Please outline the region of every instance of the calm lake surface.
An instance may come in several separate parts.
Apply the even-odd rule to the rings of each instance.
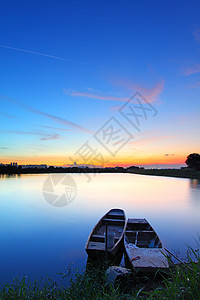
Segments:
[[[111,208],[121,208],[125,210],[127,217],[146,218],[157,232],[166,248],[176,253],[180,251],[180,257],[183,257],[188,245],[198,249],[196,241],[200,232],[200,183],[196,180],[127,174],[90,174],[91,178],[90,183],[85,174],[66,174],[76,182],[77,192],[73,201],[64,207],[56,207],[56,197],[65,193],[72,193],[72,197],[74,190],[66,189],[65,185],[59,183],[65,174],[40,175],[0,176],[0,279],[0,283],[10,281],[17,276],[28,276],[34,279],[39,279],[47,274],[53,277],[58,272],[65,272],[67,266],[71,263],[76,267],[85,267],[87,256],[84,249],[86,241],[90,232],[99,219]],[[54,187],[49,186],[49,182],[54,182]]]

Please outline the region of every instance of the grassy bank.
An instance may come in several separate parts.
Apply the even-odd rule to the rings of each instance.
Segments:
[[[1,170],[1,167],[0,170],[0,176],[8,175],[19,175],[19,176],[23,174],[49,174],[56,173],[54,174],[64,173],[68,174],[79,173],[79,174],[84,173],[108,173],[106,174],[115,173],[128,173],[145,175],[164,176],[172,177],[187,178],[196,179],[200,180],[200,171],[197,171],[189,169],[143,169],[137,168],[130,170],[129,170],[122,168],[115,169],[105,168],[87,168],[83,169],[79,168],[67,168],[67,169],[59,167],[55,168],[51,167],[50,168],[44,169],[39,169],[35,168],[29,169],[21,169],[13,168],[11,171],[10,169],[6,170]]]
[[[105,278],[105,268],[95,268],[91,271],[82,273],[78,272],[70,279],[70,286],[66,288],[63,282],[71,274],[60,274],[61,279],[58,283],[48,278],[38,282],[32,283],[26,279],[16,280],[11,284],[5,285],[0,292],[0,299],[81,299],[160,299],[200,299],[200,261],[196,251],[191,250],[191,252],[197,262],[195,264],[188,255],[189,264],[175,266],[171,268],[168,274],[162,274],[159,281],[155,281],[154,278],[144,277],[142,278],[135,275],[132,284],[128,291],[123,287],[117,286],[114,288],[107,284]]]
[[[199,179],[200,181],[200,171],[197,171],[189,169],[135,169],[137,170],[133,170],[129,171],[129,173],[147,175],[162,176],[173,177],[188,178],[195,179]]]

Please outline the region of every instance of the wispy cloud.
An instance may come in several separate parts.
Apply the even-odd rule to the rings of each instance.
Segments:
[[[38,132],[31,132],[23,131],[7,130],[0,130],[1,133],[11,134],[26,135],[33,135],[40,136],[40,140],[44,140],[44,141],[48,140],[52,140],[59,139],[60,138],[59,134],[51,133],[53,134],[48,133]]]
[[[196,42],[200,43],[200,27],[199,27],[195,29],[193,33],[194,37],[196,41]]]
[[[97,93],[89,92],[83,92],[75,90],[68,89],[64,89],[65,94],[68,95],[75,97],[82,97],[95,99],[109,101],[117,101],[124,102],[128,100],[128,97],[120,97],[112,96],[104,94],[104,96],[102,92]]]
[[[152,103],[158,100],[160,95],[164,89],[164,83],[165,83],[163,79],[155,83],[152,87],[148,88],[134,82],[134,81],[123,79],[117,79],[119,80],[114,80],[113,83],[114,85],[119,86],[125,88],[133,93],[135,91],[139,91],[146,99],[147,97],[148,102]]]
[[[4,113],[0,112],[0,115],[4,116],[10,119],[15,119],[16,117],[9,114]]]
[[[45,134],[45,137],[43,137],[40,139],[45,141],[48,140],[52,140],[59,139],[60,138],[59,134]]]
[[[190,84],[189,87],[193,88],[200,89],[200,81],[197,82],[193,84]]]
[[[0,150],[8,150],[10,148],[4,147],[0,147]]]
[[[111,112],[115,112],[119,110],[121,107],[120,105],[118,105],[110,107]]]
[[[138,91],[142,93],[147,99],[150,103],[157,101],[160,95],[164,88],[164,80],[157,82],[154,86],[150,88],[146,88],[134,83],[134,82],[126,80],[118,80],[114,82],[114,85],[126,88],[128,90],[129,96],[125,97],[126,96],[114,96],[109,94],[109,95],[99,91],[94,93],[92,89],[89,89],[91,90],[85,92],[81,91],[68,89],[64,89],[65,94],[74,97],[80,97],[89,98],[106,101],[124,102],[128,101],[128,100],[130,96],[130,92],[133,93],[134,91]]]
[[[42,115],[58,123],[62,124],[66,126],[69,126],[80,131],[87,133],[93,133],[92,131],[81,126],[76,123],[69,121],[65,119],[48,113],[35,109],[31,107],[28,108],[31,112]]]
[[[199,62],[189,61],[188,61],[184,67],[182,69],[182,75],[187,76],[189,76],[195,74],[200,73],[200,64]],[[193,35],[194,37],[196,42],[199,43],[200,43],[200,27],[198,27],[193,31]]]
[[[82,132],[89,133],[93,133],[92,131],[88,129],[83,127],[78,124],[65,119],[51,114],[45,112],[34,108],[32,106],[28,105],[16,100],[9,97],[1,96],[0,96],[3,100],[11,102],[21,107],[26,110],[31,112],[37,114],[44,116],[56,122],[64,125],[67,126],[71,127]]]
[[[73,132],[74,130],[69,129],[61,128],[50,126],[41,126],[43,125],[39,126],[39,127],[44,128],[56,130],[61,131],[66,131],[69,132],[67,131]]]
[[[8,49],[22,52],[32,54],[46,57],[50,58],[67,62],[70,62],[78,64],[86,65],[96,67],[101,67],[99,66],[93,65],[86,62],[81,61],[67,58],[65,58],[41,52],[38,52],[30,50],[14,47],[3,44],[0,44],[0,47]]]
[[[198,63],[194,63],[194,62],[192,63],[188,66],[183,68],[183,75],[188,76],[193,74],[200,73],[200,64]]]

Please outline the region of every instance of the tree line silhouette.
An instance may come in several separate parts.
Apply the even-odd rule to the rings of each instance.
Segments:
[[[186,160],[185,162],[189,168],[199,171],[200,169],[200,155],[197,153],[193,153],[189,155],[188,155]]]
[[[0,165],[0,174],[15,174],[48,173],[118,173],[133,172],[135,171],[136,173],[140,171],[142,172],[145,171],[143,167],[131,166],[127,168],[120,167],[110,168],[111,167],[100,168],[96,167],[92,168],[87,167],[83,168],[75,167],[68,167],[68,168],[49,166],[50,167],[44,169],[42,168],[34,167],[36,168],[27,168],[23,169],[21,165],[17,166],[9,165]],[[191,170],[199,171],[200,169],[200,154],[196,153],[191,153],[193,154],[188,155],[186,160],[185,162],[188,167],[188,169],[193,169]]]

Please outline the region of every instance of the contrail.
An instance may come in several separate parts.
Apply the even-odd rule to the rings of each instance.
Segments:
[[[85,128],[78,124],[63,118],[47,113],[34,108],[33,107],[22,102],[16,100],[12,98],[6,96],[0,95],[0,99],[2,99],[16,104],[24,109],[36,114],[42,115],[58,123],[62,124],[66,126],[69,126],[75,129],[77,129],[83,132],[92,134],[94,132],[90,130],[86,128]]]
[[[89,65],[95,67],[99,67],[101,66],[92,65],[88,63],[84,62],[71,59],[64,58],[56,56],[55,56],[45,53],[33,51],[28,50],[14,47],[9,46],[1,44],[0,43],[0,47],[8,49],[15,50],[27,53],[43,56],[55,59],[64,61],[69,62],[71,62],[84,65]]]

